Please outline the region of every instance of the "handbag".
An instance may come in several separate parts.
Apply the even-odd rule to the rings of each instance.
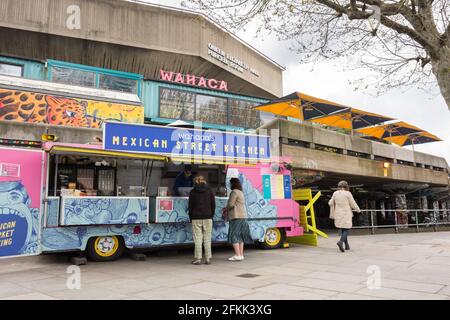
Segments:
[[[223,220],[227,220],[228,216],[228,210],[225,206],[222,210],[222,216]]]
[[[331,200],[332,202],[332,204],[330,204],[330,214],[329,218],[333,220],[335,219],[335,203],[333,199]]]

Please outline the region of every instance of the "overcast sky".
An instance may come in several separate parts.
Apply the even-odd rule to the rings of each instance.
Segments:
[[[415,89],[398,89],[392,90],[380,96],[376,96],[369,91],[363,92],[354,91],[348,80],[356,80],[360,75],[353,72],[343,72],[331,63],[321,63],[314,66],[300,63],[299,59],[289,49],[287,43],[280,43],[273,39],[265,37],[264,41],[254,37],[254,32],[249,31],[236,34],[245,41],[282,65],[286,67],[283,77],[283,90],[285,95],[297,91],[357,108],[381,114],[411,123],[438,136],[445,141],[424,144],[415,146],[415,150],[445,157],[450,165],[450,113],[437,88],[433,93],[428,93]],[[151,3],[157,3],[170,6],[180,7],[181,0],[144,0]]]

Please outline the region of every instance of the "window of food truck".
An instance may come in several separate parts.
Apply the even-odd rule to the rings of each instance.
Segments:
[[[89,196],[104,197],[134,197],[138,196],[155,197],[159,196],[176,197],[188,197],[191,186],[187,186],[180,193],[175,190],[177,176],[184,174],[185,167],[189,164],[191,178],[200,175],[204,176],[216,195],[223,196],[225,183],[225,165],[213,164],[193,164],[168,162],[164,160],[154,159],[128,159],[109,157],[98,157],[94,156],[57,154],[51,156],[49,163],[48,196],[75,197]]]

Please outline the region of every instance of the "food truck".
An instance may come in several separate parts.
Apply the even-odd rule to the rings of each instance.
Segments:
[[[299,222],[299,206],[292,198],[291,177],[288,164],[270,157],[270,139],[266,136],[199,129],[112,122],[105,122],[103,126],[103,142],[98,144],[75,144],[52,142],[44,142],[40,150],[14,147],[0,147],[0,257],[20,256],[72,251],[85,252],[89,258],[98,261],[107,261],[117,259],[127,250],[193,244],[192,233],[188,213],[188,192],[176,197],[173,192],[174,181],[186,164],[191,164],[193,175],[203,175],[216,195],[216,209],[213,221],[212,243],[227,242],[228,222],[223,219],[222,210],[226,205],[230,191],[229,180],[233,177],[239,178],[243,186],[252,238],[266,248],[279,248],[283,246],[286,236],[296,236],[304,234]]]

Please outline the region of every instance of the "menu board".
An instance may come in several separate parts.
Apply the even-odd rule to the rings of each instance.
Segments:
[[[274,174],[263,174],[262,179],[263,193],[264,199],[291,199],[291,180],[290,175]]]

